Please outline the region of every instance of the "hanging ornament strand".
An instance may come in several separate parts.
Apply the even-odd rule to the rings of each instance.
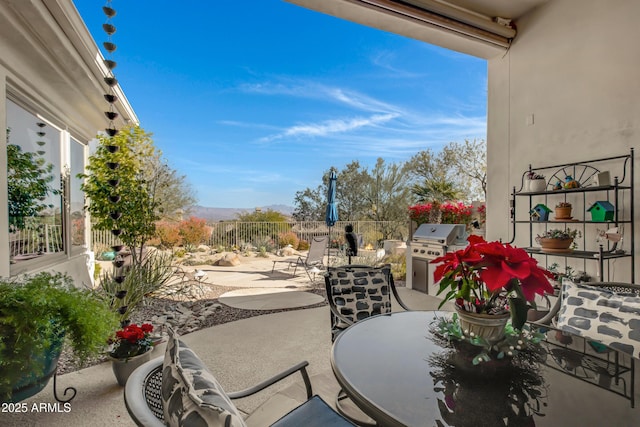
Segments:
[[[102,27],[107,36],[107,40],[102,44],[106,52],[104,63],[108,71],[104,79],[108,89],[104,96],[110,108],[104,113],[109,122],[108,127],[104,130],[108,136],[108,141],[104,148],[111,154],[112,161],[107,163],[107,167],[112,171],[112,175],[108,178],[107,182],[111,190],[108,200],[115,206],[109,216],[115,222],[111,231],[116,238],[121,235],[122,231],[118,226],[118,222],[122,216],[120,206],[121,197],[118,191],[120,180],[118,176],[119,164],[116,155],[120,148],[114,139],[119,132],[114,123],[118,116],[114,105],[118,99],[115,93],[115,88],[118,82],[113,71],[118,63],[112,57],[118,46],[113,42],[113,35],[117,32],[113,20],[117,12],[112,6],[112,0],[107,0],[101,11],[106,15],[106,20]],[[121,253],[124,245],[115,245],[111,247],[115,254],[113,265],[115,270],[113,276],[116,283],[120,285],[124,282],[124,259]],[[128,291],[120,289],[115,293],[113,304],[120,315],[124,315],[127,310],[124,300]],[[127,319],[122,319],[122,327],[126,326]]]

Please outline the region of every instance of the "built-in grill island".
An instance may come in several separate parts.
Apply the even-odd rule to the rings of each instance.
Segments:
[[[466,226],[463,224],[421,224],[413,234],[407,248],[407,276],[406,283],[407,287],[429,294],[435,294],[437,290],[434,286],[433,275],[434,265],[429,265],[430,261],[445,254],[449,251],[455,251],[464,247],[468,244],[467,240]]]

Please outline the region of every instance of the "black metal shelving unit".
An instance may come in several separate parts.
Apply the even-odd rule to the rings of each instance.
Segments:
[[[529,246],[524,249],[529,253],[545,257],[545,262],[549,265],[550,257],[559,257],[567,259],[583,259],[585,271],[588,260],[598,261],[598,277],[600,281],[610,281],[611,271],[609,262],[621,258],[630,258],[630,267],[631,281],[635,283],[634,218],[634,151],[632,147],[628,154],[572,163],[568,163],[531,168],[523,173],[520,188],[513,187],[510,216],[513,228],[511,243],[515,241],[517,232],[526,227],[528,228]],[[582,236],[578,243],[581,250],[575,250],[565,253],[547,253],[534,245],[536,233],[552,228],[568,228],[572,226],[579,226]],[[567,220],[555,220],[539,221],[531,219],[529,214],[538,203],[548,204],[552,202],[556,203],[561,201],[568,201],[582,208],[583,214],[582,218]],[[587,199],[591,196],[598,196],[613,204],[615,209],[613,220],[604,222],[586,220]],[[616,244],[609,241],[597,243],[596,238],[598,225],[609,228],[622,226],[626,229],[623,238],[626,245],[626,250],[619,249]],[[547,175],[552,174],[544,191],[525,191],[526,176],[530,172]],[[564,178],[564,175],[570,175],[580,182],[580,188],[562,189],[554,189],[554,178]],[[588,186],[593,176],[607,170],[613,179],[610,185],[598,186]],[[527,220],[515,217],[526,207]],[[620,206],[623,200],[628,201],[628,208],[622,210]],[[521,206],[518,200],[525,200],[525,206]]]

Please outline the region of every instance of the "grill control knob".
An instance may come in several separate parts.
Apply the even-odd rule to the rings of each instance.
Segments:
[[[425,252],[425,250],[423,249],[419,251],[421,252],[420,253],[424,254]]]
[[[436,255],[440,255],[440,252],[438,251],[434,251],[433,254]]]

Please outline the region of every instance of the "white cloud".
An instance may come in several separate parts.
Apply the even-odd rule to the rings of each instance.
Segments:
[[[343,133],[353,131],[364,127],[373,126],[389,121],[399,116],[398,114],[389,113],[387,114],[379,114],[368,117],[361,117],[349,119],[345,119],[329,120],[318,123],[294,125],[277,134],[271,135],[260,139],[260,142],[269,142],[290,137],[298,138],[309,137],[328,136],[339,133]]]
[[[321,100],[327,102],[336,102],[362,111],[375,112],[396,112],[401,113],[402,109],[398,107],[375,99],[358,92],[338,87],[328,86],[313,82],[299,80],[288,84],[271,82],[256,84],[243,84],[238,89],[244,92],[251,93],[275,96],[288,96],[311,99]]]
[[[395,52],[389,51],[380,51],[371,57],[371,61],[374,65],[390,72],[394,79],[405,78],[411,79],[420,78],[425,78],[429,75],[426,73],[418,73],[398,68],[392,64],[397,58]]]
[[[313,144],[307,145],[307,149],[318,150],[333,157],[356,158],[363,156],[385,157],[398,159],[405,158],[427,148],[432,148],[436,150],[451,141],[461,142],[465,139],[486,138],[486,116],[468,116],[465,112],[478,112],[478,106],[458,101],[450,114],[417,111],[382,101],[357,91],[345,88],[323,85],[315,82],[289,79],[286,83],[282,81],[248,85],[243,85],[240,89],[246,92],[274,96],[292,97],[336,103],[354,110],[354,116],[335,118],[281,126],[278,131],[258,139],[258,143],[281,142],[292,142],[291,147],[301,140],[313,139]],[[381,56],[378,58],[379,64],[388,59]],[[310,106],[310,111],[316,111],[316,106]],[[362,111],[371,114],[362,115]],[[264,128],[264,124],[255,126]]]

